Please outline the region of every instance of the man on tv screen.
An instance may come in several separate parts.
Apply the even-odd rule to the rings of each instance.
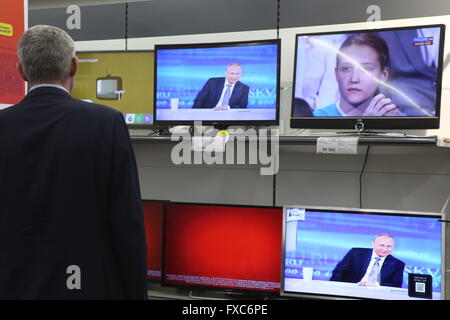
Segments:
[[[405,263],[391,255],[393,251],[395,242],[394,238],[390,235],[384,233],[376,236],[372,242],[374,248],[352,248],[336,266],[329,281],[335,281],[356,283],[361,286],[380,286],[400,287],[402,286]]]
[[[209,79],[195,98],[193,108],[212,108],[216,110],[228,110],[231,108],[247,108],[248,100],[249,88],[250,87],[239,81],[242,74],[242,66],[237,63],[230,63],[225,71],[226,77],[209,78]]]

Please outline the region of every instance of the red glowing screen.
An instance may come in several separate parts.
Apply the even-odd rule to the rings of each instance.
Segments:
[[[19,1],[3,1],[0,10],[0,105],[4,104],[8,105],[17,103],[25,96],[25,82],[21,77],[17,69],[16,64],[18,60],[16,49],[20,37],[23,33],[25,28],[25,18],[26,12],[23,0]]]
[[[282,209],[280,208],[182,204],[171,203],[167,206],[165,228],[165,235],[164,268],[162,282],[165,284],[237,289],[243,290],[280,292],[280,272],[282,229]]]
[[[163,238],[162,234],[164,210],[165,203],[156,201],[143,201],[145,232],[146,230],[147,254],[147,278],[153,280],[160,280],[161,278],[162,243]]]

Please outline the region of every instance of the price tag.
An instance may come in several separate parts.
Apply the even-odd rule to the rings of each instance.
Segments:
[[[359,137],[321,137],[317,139],[317,153],[340,154],[357,154],[357,148]]]

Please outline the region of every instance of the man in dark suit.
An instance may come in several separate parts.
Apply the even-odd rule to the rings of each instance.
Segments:
[[[337,265],[333,271],[330,281],[336,281],[356,283],[362,286],[378,286],[376,285],[395,287],[401,287],[403,280],[403,273],[405,265],[402,261],[396,258],[391,255],[394,247],[394,241],[393,237],[387,234],[378,234],[373,241],[373,249],[367,248],[352,248]]]
[[[248,101],[249,87],[241,82],[239,81],[242,74],[242,68],[238,63],[233,63],[228,65],[225,73],[226,77],[212,78],[209,79],[195,98],[193,108],[213,108],[216,110],[227,110],[231,108],[247,108]]]
[[[136,161],[122,113],[105,106],[85,102],[72,98],[69,92],[72,88],[77,65],[73,41],[64,30],[49,26],[34,26],[24,33],[19,42],[18,49],[19,60],[18,67],[23,78],[29,83],[30,91],[22,101],[0,112],[0,299],[146,299],[146,246]]]

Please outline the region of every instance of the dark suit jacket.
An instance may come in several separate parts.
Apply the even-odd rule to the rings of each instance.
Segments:
[[[366,272],[369,265],[373,250],[368,248],[352,248],[337,265],[333,271],[330,281],[336,281],[357,283],[362,279]],[[385,259],[380,272],[380,285],[384,286],[401,287],[403,280],[403,273],[405,265],[402,261],[390,255],[385,258]]]
[[[219,101],[222,92],[224,87],[225,80],[224,76],[220,78],[210,78],[206,83],[198,94],[194,101],[193,108],[214,108]],[[235,85],[232,94],[230,98],[229,103],[230,108],[247,108],[248,101],[249,87],[238,80]]]
[[[389,84],[394,87],[400,90],[430,114],[434,113],[436,102],[436,87],[435,82],[437,79],[437,68],[427,65],[424,61],[422,56],[420,47],[410,45],[414,38],[418,36],[416,30],[401,30],[394,32],[380,32],[380,36],[385,39],[389,47],[391,70]],[[422,116],[426,114],[416,107],[395,91],[387,88],[388,93],[394,104],[396,104],[405,115],[412,116]]]
[[[138,177],[134,153],[122,114],[110,108],[77,100],[59,88],[42,87],[31,91],[19,104],[0,111],[0,299],[146,299],[146,247]],[[79,267],[81,289],[69,290],[66,281],[76,274],[66,272],[71,264]]]

